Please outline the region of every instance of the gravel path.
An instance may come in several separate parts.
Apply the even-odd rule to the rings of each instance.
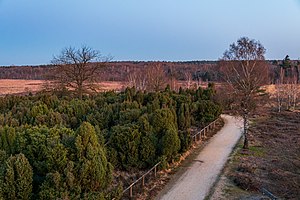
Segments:
[[[207,144],[196,158],[187,171],[183,173],[173,185],[167,185],[157,197],[156,199],[167,200],[200,200],[205,198],[208,194],[211,188],[217,179],[227,160],[229,155],[241,136],[242,130],[241,132],[242,122],[234,117],[226,115],[221,115],[225,123],[224,127],[214,136],[210,140],[208,144]]]

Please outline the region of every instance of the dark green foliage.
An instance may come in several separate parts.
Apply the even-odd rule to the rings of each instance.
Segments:
[[[176,156],[180,148],[180,142],[176,129],[168,129],[164,134],[161,140],[161,151],[162,155],[166,156],[167,160],[169,161]]]
[[[3,172],[0,172],[0,189],[1,187],[0,194],[0,198],[16,200],[17,199],[23,199],[25,200],[30,199],[32,191],[32,182],[33,172],[31,167],[27,159],[24,155],[25,154],[17,154],[17,155],[9,157],[4,165],[3,169],[2,167]]]
[[[78,176],[79,184],[84,192],[92,192],[99,191],[99,189],[103,189],[107,187],[111,180],[112,167],[107,160],[105,152],[103,147],[99,144],[95,129],[92,125],[87,122],[84,122],[77,131],[77,135],[75,141],[75,147],[77,151],[76,154],[76,158],[77,162],[75,168],[77,171]]]
[[[180,106],[180,107],[178,111],[178,128],[181,130],[186,130],[190,128],[191,124],[191,116],[189,106],[187,103],[182,103]]]
[[[15,128],[6,126],[5,127],[1,127],[0,125],[0,149],[5,150],[7,154],[13,154],[15,153],[16,143],[15,145],[16,139],[16,135]]]
[[[180,141],[180,148],[179,152],[182,153],[188,150],[190,146],[192,141],[191,142],[191,138],[190,134],[191,135],[189,130],[185,130],[187,131],[180,131],[178,132]]]
[[[118,126],[113,127],[111,133],[111,137],[109,145],[112,149],[113,148],[117,155],[117,166],[118,166],[124,169],[129,169],[133,167],[137,167],[138,165],[139,153],[139,147],[141,138],[141,134],[139,131],[137,126],[122,126],[118,125]]]
[[[167,167],[168,162],[177,159],[179,154],[185,152],[191,145],[190,132],[190,127],[194,125],[203,126],[217,118],[221,111],[220,107],[211,100],[215,93],[212,83],[207,89],[188,90],[180,89],[180,93],[172,92],[168,86],[165,91],[148,93],[129,88],[120,93],[108,92],[80,99],[74,99],[67,96],[63,97],[47,94],[40,94],[32,96],[12,96],[0,97],[0,185],[6,184],[16,188],[18,172],[14,172],[13,178],[7,178],[7,169],[18,169],[21,162],[25,166],[29,175],[32,168],[30,180],[24,176],[30,184],[29,193],[25,195],[32,199],[111,199],[120,196],[122,188],[114,191],[109,187],[112,179],[112,168],[127,170],[148,169],[161,160],[163,167]],[[16,189],[9,191],[4,187],[0,187],[0,193],[3,197],[20,198]]]
[[[161,137],[165,132],[167,130],[171,129],[176,131],[177,130],[177,126],[176,117],[173,112],[169,109],[167,108],[163,108],[165,109],[159,109],[154,112],[152,116],[151,124],[153,127],[153,129],[154,133]]]
[[[155,144],[157,143],[157,139],[153,134],[149,134],[145,136],[142,136],[139,148],[139,166],[140,168],[144,168],[152,166],[154,164],[155,164],[157,158],[156,157],[156,148]]]
[[[194,120],[202,125],[202,126],[207,123],[213,121],[216,117],[220,115],[222,110],[221,110],[220,106],[219,106],[211,101],[207,100],[203,100],[195,102],[192,105],[192,110],[191,110]]]
[[[119,120],[119,124],[124,124],[133,123],[137,121],[141,114],[141,110],[139,109],[127,109],[129,110],[121,111],[120,110]]]

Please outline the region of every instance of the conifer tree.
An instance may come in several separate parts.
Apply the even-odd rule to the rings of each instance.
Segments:
[[[24,154],[21,153],[14,156],[11,156],[6,162],[6,164],[4,172],[3,177],[1,177],[2,181],[1,180],[2,185],[0,185],[2,189],[2,197],[5,199],[10,199],[14,200],[19,199],[26,200],[30,199],[31,194],[32,190],[32,184],[33,172],[31,166],[28,161]],[[1,198],[1,193],[0,196]]]
[[[112,168],[111,164],[107,161],[106,154],[104,148],[99,144],[95,129],[91,124],[87,122],[83,122],[77,131],[77,135],[75,143],[76,149],[76,153],[77,161],[76,165],[77,173],[77,178],[81,187],[82,191],[89,192],[98,191],[105,188],[110,183],[111,179]]]

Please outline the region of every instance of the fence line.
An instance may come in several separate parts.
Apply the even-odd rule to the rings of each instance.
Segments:
[[[123,190],[123,194],[129,190],[129,197],[132,198],[133,196],[133,186],[137,184],[138,182],[142,181],[142,187],[144,187],[145,183],[145,177],[154,170],[154,175],[156,178],[157,174],[157,168],[160,163],[161,165],[161,162],[158,162],[149,170],[139,178],[132,183],[125,189]],[[208,125],[206,126],[197,133],[195,135],[191,136],[193,142],[197,142],[197,141],[201,140],[206,137],[206,133],[210,130],[214,129],[216,125],[216,122],[221,118],[219,117]]]
[[[208,125],[206,126],[197,133],[192,136],[192,140],[193,142],[197,142],[197,141],[201,140],[206,137],[206,133],[210,130],[214,129],[216,125],[216,122],[221,118],[218,118],[212,122]]]
[[[127,191],[129,190],[129,197],[133,197],[133,186],[138,183],[138,182],[142,180],[142,185],[144,188],[145,182],[145,177],[154,170],[154,175],[156,178],[157,174],[157,169],[158,165],[162,162],[159,162],[156,164],[149,170],[138,179],[135,181],[129,186],[124,190],[123,189],[123,194]]]

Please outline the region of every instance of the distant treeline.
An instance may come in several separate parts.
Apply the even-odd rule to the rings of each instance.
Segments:
[[[204,81],[217,81],[219,78],[216,61],[200,61],[178,62],[160,62],[128,61],[121,61],[119,62],[111,62],[107,63],[105,67],[104,66],[100,75],[99,73],[99,80],[104,81],[127,81],[128,75],[136,70],[140,71],[149,66],[154,65],[159,63],[163,66],[166,73],[170,71],[175,71],[177,80],[185,80],[186,73],[190,73],[194,75],[194,79],[200,78]],[[39,66],[18,66],[0,67],[0,79],[22,79],[41,80],[45,80],[52,71],[54,66],[48,65],[43,65]]]
[[[175,62],[135,61],[120,61],[118,62],[108,62],[99,75],[99,81],[127,81],[130,74],[136,71],[142,71],[148,67],[153,65],[160,64],[164,69],[166,76],[172,76],[176,78],[176,80],[186,80],[190,75],[193,81],[208,81],[223,82],[222,72],[218,65],[218,61],[197,61]],[[18,79],[43,80],[47,79],[53,70],[54,66],[50,65],[43,65],[39,66],[18,66],[0,67],[0,79]],[[270,83],[276,83],[280,78],[280,74],[283,68],[285,77],[296,77],[299,83],[300,77],[300,63],[296,60],[291,60],[287,57],[282,60],[271,60],[267,62],[270,64]]]

